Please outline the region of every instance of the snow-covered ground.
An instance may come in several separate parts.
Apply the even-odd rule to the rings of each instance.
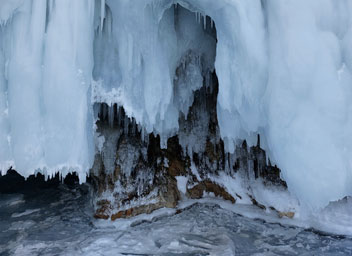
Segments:
[[[65,184],[60,187],[20,194],[0,194],[0,255],[157,255],[352,255],[352,237],[333,235],[305,227],[301,222],[301,227],[293,226],[294,220],[276,218],[271,214],[251,205],[232,204],[212,198],[206,198],[200,201],[187,201],[180,204],[182,210],[168,209],[161,209],[150,215],[141,215],[135,218],[115,222],[92,219],[91,197],[89,187],[85,185],[69,189]]]

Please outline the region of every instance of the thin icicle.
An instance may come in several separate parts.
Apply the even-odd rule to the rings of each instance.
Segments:
[[[141,138],[144,143],[145,141],[145,136],[144,138],[145,134],[145,130],[142,126],[140,133],[141,131]]]
[[[132,118],[132,127],[131,132],[133,137],[135,135],[136,127],[136,123],[134,118]]]
[[[122,107],[118,107],[117,119],[117,123],[118,127],[121,127],[121,123],[122,111]]]
[[[109,108],[109,123],[111,128],[113,128],[114,122],[114,106],[112,103],[111,106]]]
[[[206,15],[203,16],[204,30],[206,30],[207,24],[206,19],[207,21]]]
[[[102,106],[102,121],[105,120],[106,120],[107,116],[107,106],[106,108],[107,105],[103,103]]]
[[[100,17],[101,15],[100,19],[101,17],[100,22],[100,30],[102,33],[103,27],[105,16],[105,0],[101,0],[101,12]]]
[[[205,87],[208,88],[209,86],[209,73],[207,72],[205,76]]]
[[[143,128],[144,132],[144,140],[148,145],[149,143],[149,135],[145,129],[146,128]]]
[[[128,119],[127,115],[125,115],[124,126],[124,132],[126,136],[128,134],[129,122],[129,117]]]

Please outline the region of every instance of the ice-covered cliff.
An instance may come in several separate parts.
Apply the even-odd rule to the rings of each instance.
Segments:
[[[139,130],[160,135],[162,147],[166,144],[167,139],[178,131],[180,113],[186,114],[193,101],[193,92],[201,87],[204,74],[215,69],[219,82],[217,109],[220,132],[227,151],[234,152],[237,139],[246,139],[253,144],[257,133],[261,134],[270,157],[282,170],[290,191],[296,194],[302,202],[314,206],[324,206],[329,202],[352,194],[352,33],[352,2],[348,0],[290,0],[286,1],[272,0],[251,1],[239,0],[131,0],[1,0],[0,5],[0,170],[5,173],[11,165],[25,177],[39,170],[49,175],[59,171],[64,175],[75,169],[83,182],[93,163],[95,152],[101,142],[95,131],[94,103],[118,104],[123,107],[129,117],[135,119]],[[176,68],[187,61],[192,64],[187,65],[186,76],[176,76]],[[175,11],[178,4],[190,12]],[[211,33],[216,26],[216,39]]]

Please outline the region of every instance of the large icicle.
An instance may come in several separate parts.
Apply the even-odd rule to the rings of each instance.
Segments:
[[[74,170],[79,173],[81,182],[85,180],[86,172],[92,163],[93,153],[89,141],[93,139],[92,128],[92,117],[88,108],[90,104],[88,99],[93,63],[93,36],[93,30],[94,1],[78,1],[63,0],[56,1],[50,17],[45,43],[43,77],[43,96],[45,141],[44,145],[46,166],[51,172],[63,168],[63,172]]]
[[[40,0],[34,2],[26,1],[16,9],[16,14],[12,14],[11,22],[5,28],[5,32],[3,44],[3,52],[5,60],[5,75],[7,84],[8,108],[6,111],[9,115],[8,118],[10,130],[8,134],[8,139],[11,143],[10,148],[6,147],[6,143],[0,146],[8,151],[4,153],[10,156],[11,154],[16,168],[22,172],[25,176],[33,172],[42,165],[43,161],[42,134],[41,103],[41,74],[45,24],[46,0]]]

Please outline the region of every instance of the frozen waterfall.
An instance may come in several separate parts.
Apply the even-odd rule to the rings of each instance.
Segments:
[[[95,131],[94,103],[116,104],[123,107],[129,117],[133,117],[140,129],[160,135],[162,142],[177,132],[179,114],[187,111],[193,100],[193,92],[200,87],[202,70],[216,70],[219,81],[219,90],[217,108],[220,131],[227,150],[232,153],[239,138],[254,144],[257,132],[261,134],[270,158],[281,168],[289,189],[304,203],[316,207],[321,207],[352,193],[352,1],[318,0],[255,0],[251,1],[237,0],[145,0],[141,1],[115,0],[1,0],[0,5],[0,169],[4,174],[11,166],[25,176],[39,171],[49,176],[59,171],[63,175],[76,170],[83,182],[93,163],[95,151],[99,143]],[[188,72],[192,80],[192,87],[183,86],[188,83],[181,78],[178,92],[173,89],[176,69],[190,50],[195,54]],[[194,15],[179,11],[181,32],[175,30],[174,10],[178,5],[190,10]],[[211,29],[216,26],[217,41],[211,39]],[[187,40],[187,34],[191,34],[198,40]],[[181,95],[178,102],[174,101],[175,93]],[[216,54],[212,49],[216,43]]]

